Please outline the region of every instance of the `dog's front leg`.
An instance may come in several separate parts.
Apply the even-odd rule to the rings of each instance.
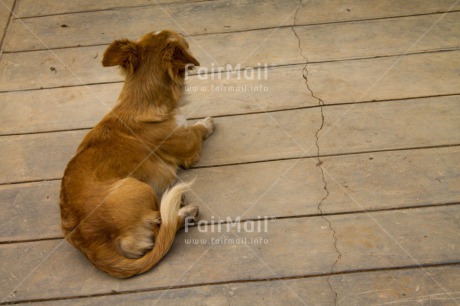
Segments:
[[[214,123],[213,118],[209,117],[202,119],[195,123],[191,128],[200,129],[202,134],[202,138],[203,140],[210,136],[214,131]],[[204,126],[204,130],[203,128]]]
[[[199,161],[201,150],[202,142],[214,132],[214,126],[213,119],[209,117],[200,120],[191,127],[182,127],[178,129],[171,135],[167,139],[162,146],[165,153],[170,158],[174,159],[177,165],[185,168],[189,168],[194,164]]]

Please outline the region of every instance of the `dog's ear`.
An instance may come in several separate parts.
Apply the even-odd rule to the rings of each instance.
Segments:
[[[173,54],[172,59],[172,64],[178,69],[185,69],[186,64],[192,64],[196,66],[199,66],[200,64],[196,58],[190,54],[190,52],[182,47],[180,44],[176,43]]]
[[[140,62],[140,47],[136,43],[126,39],[121,40],[116,40],[105,50],[102,62],[102,65],[105,67],[118,65],[130,73],[134,72],[139,66]]]
[[[176,78],[184,73],[186,68],[191,65],[197,66],[201,65],[200,64],[197,59],[193,57],[184,45],[175,39],[174,41],[169,42],[167,48],[167,52],[165,52],[164,59],[168,66],[168,71],[172,79]]]

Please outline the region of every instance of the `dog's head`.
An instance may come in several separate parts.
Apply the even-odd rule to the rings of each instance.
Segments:
[[[177,83],[182,83],[186,69],[199,65],[199,63],[189,51],[189,45],[182,35],[173,31],[166,30],[146,34],[136,41],[125,39],[114,41],[106,50],[103,57],[102,63],[104,67],[118,65],[127,76],[136,75],[146,76],[153,75],[166,77]]]

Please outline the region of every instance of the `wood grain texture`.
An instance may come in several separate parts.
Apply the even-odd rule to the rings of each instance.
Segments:
[[[79,46],[84,45],[106,44],[119,37],[121,32],[125,37],[136,37],[148,31],[170,28],[178,30],[190,35],[239,31],[262,28],[310,24],[400,16],[438,12],[459,9],[460,5],[453,0],[405,2],[395,0],[377,1],[355,1],[351,3],[340,3],[336,0],[332,0],[325,2],[310,2],[301,6],[297,12],[299,2],[295,0],[285,1],[278,0],[266,1],[259,0],[251,1],[246,0],[233,3],[218,1],[161,6],[144,7],[109,11],[103,11],[35,18],[17,19],[12,24],[11,30],[5,41],[5,49],[10,52],[15,51]],[[264,13],[264,18],[251,18],[258,14],[262,9]],[[296,21],[294,19],[297,10]]]
[[[76,250],[64,241],[47,241],[0,246],[0,253],[4,259],[1,264],[2,285],[0,291],[7,301],[76,296],[107,293],[114,291],[139,290],[224,281],[235,281],[299,275],[315,275],[329,272],[337,257],[333,244],[333,238],[325,220],[321,217],[270,221],[265,232],[237,232],[236,225],[227,233],[212,233],[204,228],[194,228],[188,233],[179,234],[169,254],[153,271],[126,281],[117,280],[97,270]],[[338,248],[343,255],[333,271],[346,271],[371,268],[376,269],[407,265],[459,262],[459,253],[453,246],[459,243],[459,206],[452,206],[354,215],[328,216],[336,231]],[[217,244],[211,242],[221,238],[244,239],[253,242],[260,238],[267,244],[237,244],[235,240]],[[206,239],[207,243],[187,244],[185,238]],[[13,280],[28,276],[11,296],[17,282]],[[38,268],[28,275],[39,263]],[[424,222],[428,217],[432,222]],[[12,264],[20,261],[22,265]]]

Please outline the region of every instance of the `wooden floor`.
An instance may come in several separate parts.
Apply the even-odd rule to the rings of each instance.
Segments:
[[[401,0],[250,1],[119,0],[115,1],[0,0],[0,27],[3,52],[0,59],[0,304],[33,303],[47,305],[130,305],[335,305],[460,305],[460,0]],[[192,51],[205,68],[232,68],[231,78],[213,73],[189,77],[183,114],[191,120],[214,115],[217,131],[205,144],[202,159],[194,169],[181,173],[181,179],[198,178],[188,198],[201,206],[201,219],[209,223],[179,234],[169,254],[149,273],[127,280],[117,280],[95,269],[79,252],[63,240],[59,225],[58,193],[63,170],[84,135],[115,103],[123,81],[116,68],[103,68],[100,63],[103,51],[112,40],[124,37],[136,39],[144,33],[169,28],[186,33]],[[251,80],[251,67],[260,68]],[[218,232],[217,221],[226,220]],[[238,224],[234,220],[256,220]]]

